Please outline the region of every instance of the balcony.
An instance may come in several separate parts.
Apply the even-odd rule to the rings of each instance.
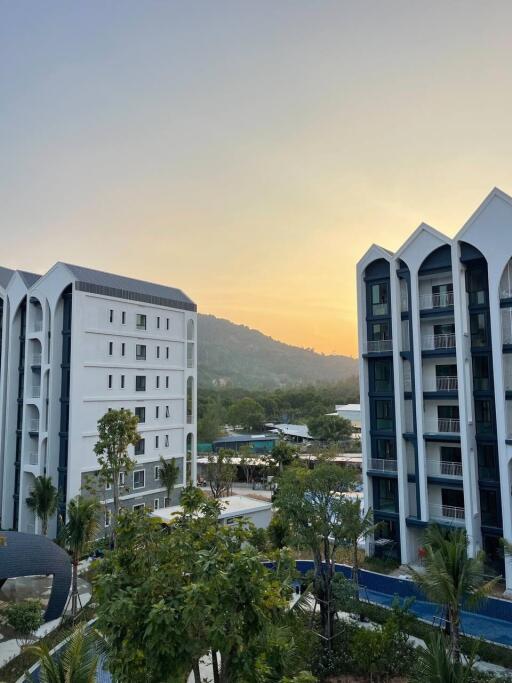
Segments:
[[[462,477],[462,462],[451,462],[434,459],[429,459],[427,462],[427,473],[429,476],[450,477]]]
[[[29,464],[33,466],[37,466],[38,464],[38,453],[36,452],[31,452],[29,455]]]
[[[448,350],[455,349],[456,343],[455,333],[448,333],[450,334],[424,335],[422,337],[422,350],[428,351],[433,350],[442,350],[446,349]]]
[[[34,332],[38,332],[42,331],[42,325],[43,327],[42,320],[42,319],[35,319],[33,322],[32,327],[32,331]]]
[[[392,459],[370,458],[368,464],[368,469],[376,471],[385,472],[397,472],[397,459]]]
[[[458,376],[441,376],[436,378],[436,391],[458,391]]]
[[[40,385],[34,385],[36,386],[32,386],[31,390],[31,394],[30,394],[32,398],[40,398],[41,390],[41,389]]]
[[[430,519],[434,520],[459,525],[465,525],[465,512],[464,508],[451,506],[447,505],[431,504],[429,506]]]
[[[445,433],[449,434],[454,433],[460,433],[460,420],[452,418],[437,418],[426,423],[429,432],[436,433]]]
[[[454,306],[453,292],[446,292],[444,293],[440,293],[434,294],[432,293],[420,295],[419,299],[420,309],[421,310],[440,309]]]
[[[392,339],[387,339],[383,340],[378,340],[368,341],[364,342],[363,349],[363,353],[377,353],[388,352],[392,351]]]
[[[39,419],[37,418],[31,418],[29,421],[29,431],[32,432],[39,432]]]
[[[35,366],[40,366],[42,358],[41,353],[35,353],[32,355],[32,359],[31,364]]]

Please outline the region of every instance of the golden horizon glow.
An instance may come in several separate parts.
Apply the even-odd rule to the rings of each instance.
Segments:
[[[0,265],[43,272],[56,261],[67,261],[180,287],[197,302],[199,311],[245,324],[282,341],[326,353],[356,354],[355,264],[373,242],[395,251],[422,220],[452,237],[494,185],[512,192],[511,77],[510,3],[380,1],[312,3],[300,0],[256,3],[200,2],[189,5],[127,1],[122,6],[56,1],[51,7],[11,2],[3,7],[0,28],[0,91],[4,94],[0,124],[0,195],[2,238]]]

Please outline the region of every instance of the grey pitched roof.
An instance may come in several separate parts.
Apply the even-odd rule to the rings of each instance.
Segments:
[[[11,269],[3,267],[0,266],[0,286],[5,289],[7,286],[11,278],[14,273],[15,272]]]
[[[80,290],[103,294],[116,297],[175,308],[195,311],[197,308],[194,302],[179,289],[167,286],[96,270],[80,266],[64,263],[77,280],[75,287]]]
[[[27,287],[31,287],[36,281],[40,279],[41,275],[26,271],[17,270],[17,271],[20,275],[25,283]]]

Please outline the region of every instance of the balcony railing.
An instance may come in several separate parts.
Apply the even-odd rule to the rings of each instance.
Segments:
[[[364,353],[371,353],[388,352],[392,350],[392,339],[387,339],[383,340],[366,341],[364,344]]]
[[[42,329],[42,320],[36,319],[35,321],[34,319],[32,326],[32,330],[35,332],[40,332]]]
[[[29,455],[29,464],[34,466],[38,464],[38,453],[36,452],[31,452]]]
[[[404,391],[408,392],[412,391],[412,381],[411,377],[404,377],[404,383],[403,381],[404,387]]]
[[[437,476],[462,477],[462,463],[458,462],[450,462],[433,459],[429,459],[427,462],[427,471],[429,475]]]
[[[465,511],[463,507],[456,507],[447,505],[431,504],[429,508],[431,518],[436,519],[453,522],[454,523],[464,523],[465,517]]]
[[[32,356],[32,365],[41,365],[41,353],[34,353]]]
[[[369,461],[369,469],[377,471],[388,472],[397,472],[397,459],[392,459],[370,458]]]
[[[419,299],[420,303],[420,310],[431,309],[444,308],[448,307],[453,306],[454,301],[453,296],[453,292],[447,292],[443,293],[438,293],[436,294],[432,293],[420,295]]]
[[[454,391],[458,390],[458,376],[441,376],[436,378],[436,391]]]
[[[31,418],[29,422],[29,430],[32,432],[38,432],[39,430],[39,419],[37,418]]]
[[[435,433],[460,433],[460,419],[444,418],[437,418],[426,423],[427,424],[428,431]]]
[[[32,386],[31,392],[31,396],[34,398],[38,398],[40,397],[41,389],[40,385],[36,385],[38,386]]]
[[[447,334],[427,335],[422,335],[422,350],[432,350],[451,349],[455,348],[456,342],[455,333],[451,333]]]

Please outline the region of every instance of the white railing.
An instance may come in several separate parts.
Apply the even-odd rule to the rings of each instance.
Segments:
[[[431,504],[429,507],[430,517],[436,519],[449,520],[456,523],[463,523],[465,518],[465,512],[464,508],[445,505]]]
[[[32,364],[35,365],[40,365],[41,363],[41,353],[34,353],[32,356]]]
[[[387,472],[397,472],[397,459],[391,459],[369,458],[369,468],[373,470]]]
[[[458,388],[458,376],[441,376],[436,378],[436,391],[456,391]]]
[[[31,395],[33,398],[38,398],[40,397],[41,389],[40,385],[36,386],[32,386],[32,390]]]
[[[40,320],[37,319],[33,321],[32,330],[35,332],[40,332],[42,329],[42,319]]]
[[[387,352],[392,350],[392,339],[386,339],[384,340],[366,341],[364,344],[364,353],[370,353]]]
[[[29,424],[29,430],[33,432],[38,432],[39,430],[39,419],[37,418],[31,418]]]
[[[426,427],[428,432],[433,433],[460,433],[460,419],[444,418],[434,418],[426,421]]]
[[[432,293],[420,295],[419,299],[420,303],[420,310],[442,308],[453,306],[454,301],[453,296],[453,292],[446,292],[444,293]]]
[[[422,349],[425,350],[450,349],[455,348],[456,342],[455,333],[448,333],[450,334],[426,335],[422,335]]]
[[[37,452],[33,452],[29,454],[29,464],[34,466],[38,464],[38,454]]]
[[[440,460],[430,459],[427,462],[427,471],[429,475],[439,476],[462,477],[462,464],[459,462],[449,462]]]
[[[412,391],[412,381],[411,377],[404,377],[404,383],[403,381],[404,387],[404,391],[408,392]]]

